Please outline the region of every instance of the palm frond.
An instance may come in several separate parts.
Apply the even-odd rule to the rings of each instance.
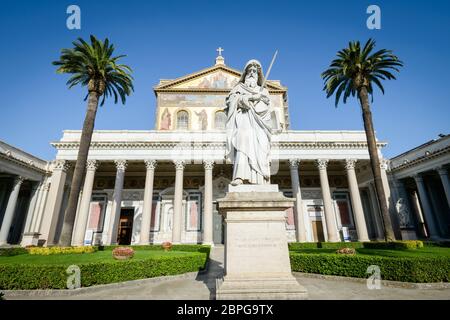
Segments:
[[[348,47],[338,51],[335,58],[330,64],[329,68],[324,71],[321,75],[324,82],[323,90],[326,92],[328,98],[335,94],[335,104],[336,108],[341,98],[344,104],[350,96],[354,97],[362,86],[366,87],[367,91],[373,99],[373,87],[377,86],[384,95],[384,89],[381,80],[391,80],[396,79],[392,71],[399,72],[399,68],[403,66],[403,62],[398,59],[398,57],[393,54],[391,50],[383,49],[373,52],[376,44],[375,40],[369,39],[361,49],[360,41],[353,41],[349,42]]]
[[[60,59],[51,63],[57,67],[57,73],[67,73],[72,75],[67,82],[68,87],[71,88],[76,85],[89,86],[90,80],[94,83],[103,83],[104,90],[102,92],[100,88],[93,88],[98,91],[101,96],[101,101],[100,105],[103,105],[108,97],[113,97],[116,104],[119,100],[119,96],[123,105],[126,101],[126,97],[130,95],[134,90],[133,84],[132,69],[128,66],[124,64],[119,64],[118,61],[127,56],[123,55],[113,56],[115,47],[107,38],[103,41],[97,39],[94,35],[90,35],[90,44],[80,37],[72,43],[74,48],[66,48],[61,50]]]

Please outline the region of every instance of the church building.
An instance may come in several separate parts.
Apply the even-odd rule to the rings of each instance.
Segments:
[[[163,79],[153,88],[156,99],[154,130],[94,130],[84,182],[80,195],[72,241],[72,245],[124,244],[145,244],[161,242],[219,244],[224,243],[224,222],[216,207],[217,199],[224,197],[232,177],[232,164],[226,157],[225,98],[241,76],[241,71],[227,66],[220,50],[213,66],[175,79]],[[286,231],[289,241],[311,242],[324,241],[366,241],[384,238],[383,225],[377,204],[366,139],[365,131],[312,131],[290,130],[288,90],[279,80],[268,80],[267,85],[273,110],[271,115],[273,131],[270,160],[271,175],[270,183],[276,184],[285,195],[296,199],[294,208],[286,211]],[[53,246],[59,239],[82,130],[65,130],[60,140],[51,143],[57,150],[56,159],[48,163],[5,144],[0,145],[0,216],[1,220],[0,243]],[[387,163],[380,151],[387,143],[378,142],[383,182],[395,230],[401,239],[398,217],[392,202],[386,169]]]

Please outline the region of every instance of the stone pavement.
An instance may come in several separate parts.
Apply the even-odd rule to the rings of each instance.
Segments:
[[[215,246],[211,252],[208,271],[204,273],[191,273],[186,275],[135,281],[118,285],[107,285],[94,288],[84,289],[84,291],[63,295],[53,292],[42,295],[33,295],[5,292],[5,299],[11,300],[16,299],[71,299],[75,300],[84,299],[90,300],[99,299],[124,300],[129,299],[138,300],[147,299],[206,300],[215,298],[215,280],[223,275],[223,264],[224,250],[223,246]],[[319,277],[296,273],[296,277],[301,284],[307,288],[310,299],[322,299],[326,300],[333,299],[351,300],[366,299],[370,300],[375,299],[443,299],[450,300],[450,288],[436,289],[401,288],[382,285],[380,290],[369,290],[364,281],[337,277]]]

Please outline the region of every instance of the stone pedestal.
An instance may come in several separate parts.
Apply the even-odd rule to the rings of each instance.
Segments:
[[[295,199],[284,197],[282,193],[278,191],[278,185],[241,185],[236,187],[230,186],[225,198],[218,199],[218,212],[224,216],[225,222],[225,277],[217,281],[216,298],[221,300],[228,299],[307,299],[307,290],[297,282],[291,271],[286,232],[286,225],[285,210],[294,206]]]
[[[29,233],[24,233],[22,238],[21,245],[22,247],[31,246],[38,246],[39,239],[40,233],[34,232],[27,232]]]
[[[413,229],[401,229],[401,232],[402,240],[415,240],[419,239],[417,237],[416,231]]]

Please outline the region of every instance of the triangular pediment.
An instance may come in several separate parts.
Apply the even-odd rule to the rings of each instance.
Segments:
[[[216,66],[172,80],[161,80],[159,84],[154,88],[155,92],[164,91],[227,91],[232,89],[239,80],[241,75],[240,71],[228,67],[224,65],[216,65]],[[284,91],[287,89],[277,82],[268,80],[268,86],[269,90]]]

